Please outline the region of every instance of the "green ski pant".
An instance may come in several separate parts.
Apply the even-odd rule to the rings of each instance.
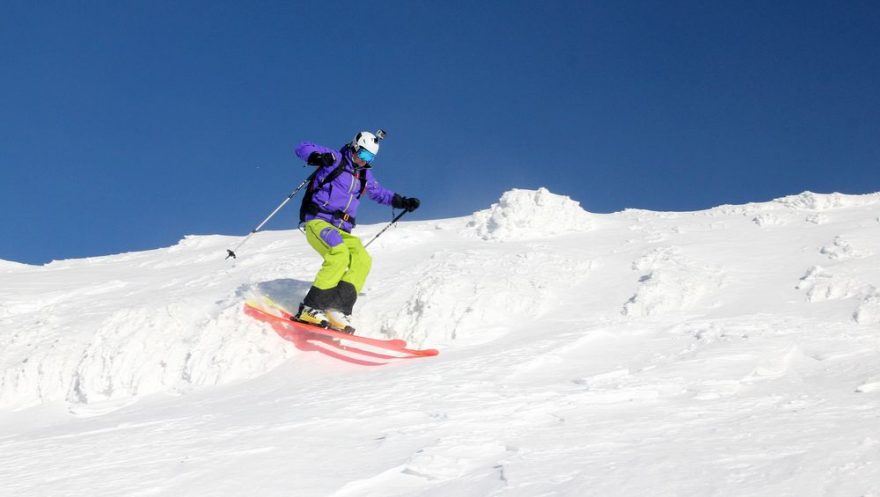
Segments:
[[[352,284],[357,292],[360,292],[370,271],[372,263],[372,258],[364,248],[360,239],[340,229],[321,219],[315,219],[305,223],[305,231],[307,240],[311,247],[323,257],[323,263],[315,278],[313,286],[321,290],[326,290],[334,288],[342,281]]]

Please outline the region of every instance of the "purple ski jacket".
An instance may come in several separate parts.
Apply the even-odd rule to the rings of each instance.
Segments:
[[[322,219],[347,232],[351,232],[355,224],[350,220],[357,217],[357,210],[360,202],[358,195],[361,189],[361,184],[356,175],[356,166],[351,159],[351,149],[346,145],[340,150],[335,150],[316,144],[305,142],[296,147],[295,154],[305,162],[312,152],[327,153],[333,153],[337,158],[336,162],[328,167],[321,167],[309,188],[315,187],[342,163],[345,163],[341,174],[318,190],[313,193],[312,200],[319,208],[319,212],[315,214],[309,213],[305,214],[305,220]],[[360,168],[361,176],[366,182],[364,193],[371,199],[383,205],[391,205],[395,193],[382,187],[375,178],[369,168]],[[351,219],[346,220],[342,214],[348,214]]]

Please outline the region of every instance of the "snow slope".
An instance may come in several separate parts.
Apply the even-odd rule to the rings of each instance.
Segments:
[[[368,368],[299,349],[241,311],[244,300],[263,293],[292,308],[303,297],[320,262],[297,231],[260,232],[238,251],[239,260],[223,260],[238,237],[192,236],[167,249],[31,266],[0,262],[0,495],[44,495],[544,496],[719,495],[880,496],[880,195],[803,194],[766,202],[682,214],[631,210],[608,215],[587,214],[576,202],[543,189],[509,191],[492,207],[466,218],[403,223],[372,244],[374,268],[355,313],[362,335],[404,338],[417,346],[440,347],[442,355]],[[355,231],[366,240],[383,226],[364,226]]]

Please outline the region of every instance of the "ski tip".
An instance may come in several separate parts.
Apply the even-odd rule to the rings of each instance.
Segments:
[[[431,357],[439,355],[439,349],[421,349],[419,350],[415,350],[411,352],[415,353],[413,355],[421,357]]]

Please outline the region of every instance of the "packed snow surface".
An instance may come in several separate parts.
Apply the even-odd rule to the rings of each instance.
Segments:
[[[490,207],[467,218],[402,223],[372,244],[373,272],[354,311],[360,335],[404,339],[416,347],[437,347],[441,355],[368,367],[300,348],[242,312],[243,302],[265,296],[295,308],[321,263],[297,230],[256,233],[231,261],[223,258],[241,237],[191,236],[171,248],[31,266],[0,260],[0,495],[7,496],[440,496],[880,496],[880,195],[803,194],[771,201],[681,214],[632,210],[605,215],[587,213],[574,200],[544,190],[512,190]],[[367,240],[383,226],[363,226],[354,232]]]

